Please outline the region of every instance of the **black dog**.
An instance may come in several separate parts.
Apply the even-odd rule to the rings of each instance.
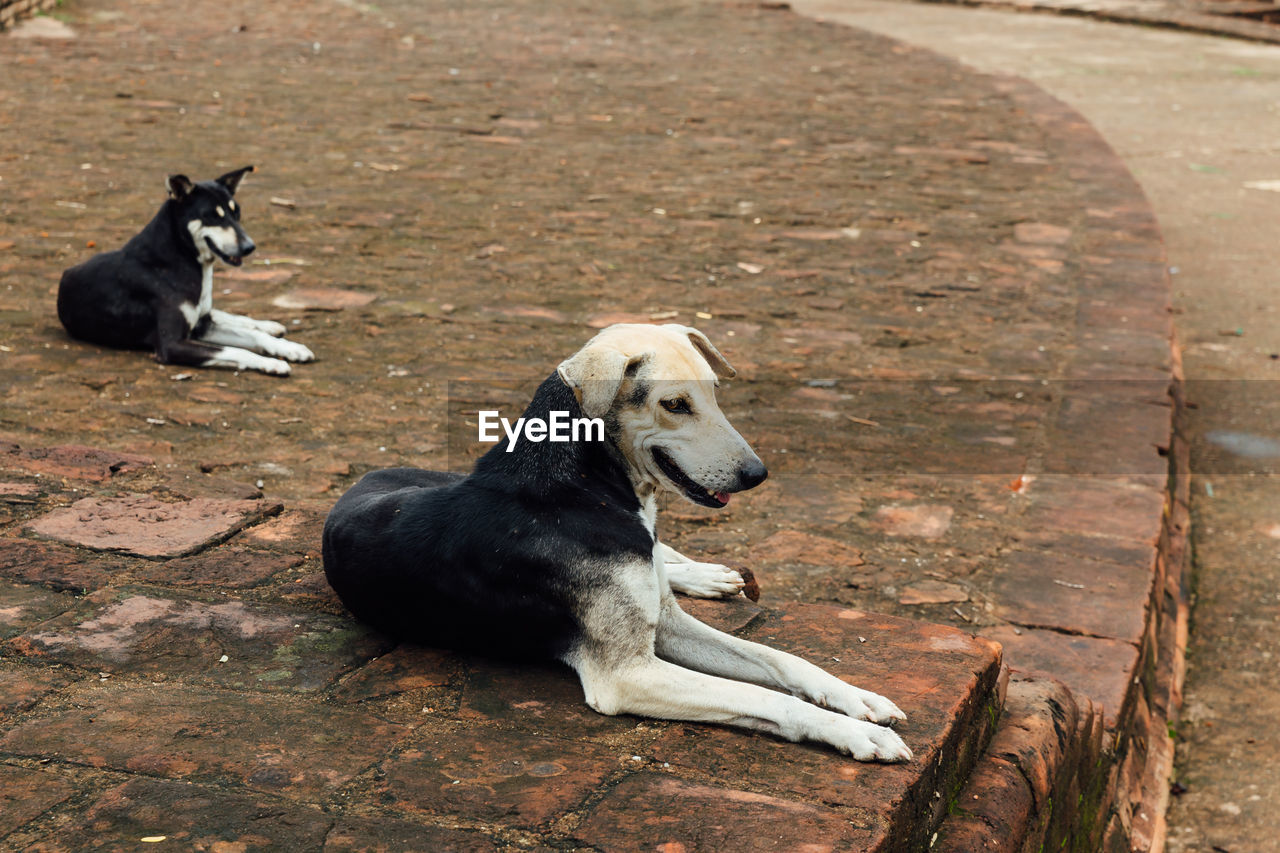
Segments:
[[[147,226],[119,250],[103,253],[63,272],[57,299],[58,318],[73,337],[115,348],[152,349],[159,363],[252,370],[285,376],[292,372],[288,361],[307,362],[315,357],[306,346],[283,339],[285,326],[212,309],[212,273],[215,257],[235,267],[256,248],[240,223],[240,208],[233,196],[244,175],[255,168],[249,165],[215,179],[194,184],[184,175],[171,175],[165,181],[170,196]]]
[[[756,487],[768,475],[764,465],[719,409],[713,392],[718,379],[735,372],[702,333],[690,327],[617,325],[604,330],[541,384],[523,419],[526,441],[509,437],[479,460],[471,477],[407,468],[371,472],[337,502],[323,528],[323,560],[328,581],[356,616],[405,639],[498,653],[559,659],[578,672],[588,705],[601,712],[722,723],[773,732],[789,739],[823,741],[861,760],[906,761],[912,752],[886,724],[904,715],[889,699],[848,684],[800,658],[717,631],[682,611],[671,588],[690,586],[715,595],[727,572],[738,580],[722,592],[740,590],[742,580],[726,567],[692,561],[656,539],[656,492],[668,490],[707,507],[723,508],[734,493]],[[548,427],[566,421],[600,421],[593,439],[557,441]]]

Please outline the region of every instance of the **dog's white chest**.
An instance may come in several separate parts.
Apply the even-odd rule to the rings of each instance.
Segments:
[[[638,513],[640,520],[651,537],[656,540],[656,498],[651,494],[643,499]]]
[[[197,305],[193,305],[189,302],[183,302],[179,307],[190,328],[196,327],[200,319],[208,315],[212,309],[212,296],[213,262],[202,264],[202,272],[201,291]]]

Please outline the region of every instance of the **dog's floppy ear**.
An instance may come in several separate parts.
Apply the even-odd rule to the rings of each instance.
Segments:
[[[720,352],[701,331],[691,327],[683,327],[691,343],[706,360],[718,378],[733,378],[736,374],[736,370],[731,366]]]
[[[572,390],[584,414],[588,417],[601,417],[611,408],[629,366],[644,359],[645,355],[630,356],[612,347],[588,345],[559,365],[556,371],[560,377]]]
[[[191,191],[194,185],[188,177],[182,174],[175,174],[167,177],[165,182],[166,188],[171,199],[179,201],[186,197]]]
[[[233,195],[235,194],[239,185],[245,174],[256,171],[256,166],[250,165],[222,175],[214,180],[222,185]]]

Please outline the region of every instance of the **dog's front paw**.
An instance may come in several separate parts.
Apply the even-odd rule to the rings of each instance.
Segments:
[[[745,583],[739,572],[723,565],[690,561],[691,562],[666,562],[664,566],[669,584],[673,590],[696,598],[718,598],[735,596],[743,590]]]
[[[892,701],[876,693],[858,688],[841,682],[839,687],[822,693],[814,697],[816,703],[854,718],[884,725],[897,721],[904,721],[907,717]]]
[[[274,337],[281,337],[288,331],[284,325],[274,321],[266,320],[252,320],[253,326],[259,331]]]
[[[312,351],[304,345],[284,339],[276,339],[263,347],[266,354],[294,362],[308,362],[313,361],[315,357]]]
[[[251,365],[246,365],[247,369],[252,369],[272,375],[283,376],[291,376],[292,368],[288,362],[275,358],[263,358]]]
[[[912,759],[913,753],[897,733],[888,728],[860,720],[847,719],[836,731],[831,733],[830,741],[836,748],[860,761],[904,762]]]

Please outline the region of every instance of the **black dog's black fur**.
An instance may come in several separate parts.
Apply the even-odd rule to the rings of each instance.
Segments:
[[[479,459],[471,476],[404,468],[371,472],[343,496],[328,515],[323,536],[323,560],[328,581],[354,615],[371,625],[400,638],[427,644],[476,650],[504,657],[559,659],[581,639],[579,609],[587,591],[608,579],[607,566],[623,555],[650,560],[655,541],[639,518],[640,505],[619,452],[607,441],[521,443],[513,454],[502,441]],[[576,398],[556,373],[539,386],[524,418],[549,418],[550,411],[566,411],[573,419],[582,415]]]
[[[200,251],[185,224],[195,219],[233,229],[240,239],[240,253],[231,257],[208,247],[230,264],[239,265],[242,257],[253,251],[254,245],[239,225],[239,208],[231,200],[243,176],[255,168],[250,165],[212,180],[193,184],[182,174],[169,178],[170,195],[150,222],[119,250],[101,253],[62,273],[57,300],[57,313],[68,334],[85,341],[116,348],[153,350],[160,363],[199,366],[216,356],[222,348],[196,340],[211,323],[207,313],[193,327],[181,306],[198,307],[205,284]],[[225,213],[221,217],[215,212],[220,206]]]

